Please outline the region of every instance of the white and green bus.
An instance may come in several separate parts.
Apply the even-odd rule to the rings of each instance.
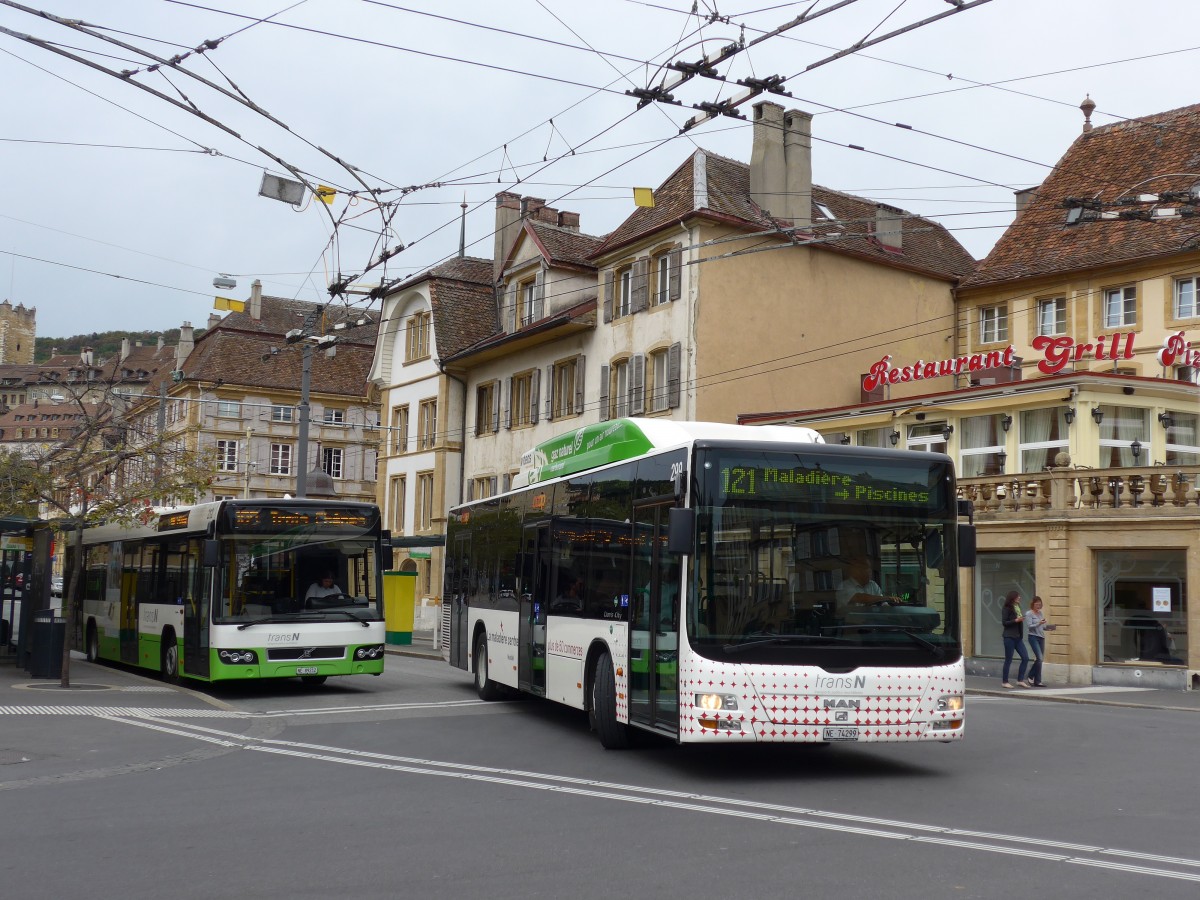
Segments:
[[[443,644],[448,663],[472,671],[479,696],[492,700],[517,690],[585,710],[605,747],[626,746],[633,728],[658,733],[680,742],[853,742],[954,741],[964,735],[964,665],[960,640],[959,565],[973,565],[974,526],[960,522],[952,461],[942,454],[825,444],[814,430],[785,427],[753,427],[647,419],[620,419],[589,426],[540,445],[525,455],[511,491],[452,509],[447,534]]]
[[[143,527],[97,526],[83,531],[83,580],[77,597],[75,645],[92,661],[106,660],[160,671],[168,682],[183,677],[207,681],[298,677],[310,684],[321,684],[329,675],[380,674],[383,670],[385,640],[381,566],[386,537],[377,507],[367,504],[321,500],[225,500],[166,511]],[[72,572],[73,546],[68,552],[67,571]],[[332,574],[332,585],[314,588]]]

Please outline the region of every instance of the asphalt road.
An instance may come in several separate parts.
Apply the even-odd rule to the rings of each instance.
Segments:
[[[0,894],[6,898],[427,897],[664,897],[999,898],[1197,897],[1200,863],[1195,824],[1200,798],[1191,757],[1200,720],[1195,713],[979,698],[969,701],[967,740],[954,745],[681,748],[650,737],[628,752],[603,751],[582,714],[536,701],[485,704],[476,700],[467,675],[435,661],[390,656],[384,676],[329,682],[319,689],[288,683],[201,690],[175,689],[128,671],[76,662],[70,693],[0,672]]]

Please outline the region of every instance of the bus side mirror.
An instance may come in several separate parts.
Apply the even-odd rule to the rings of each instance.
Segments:
[[[203,549],[203,565],[210,568],[218,566],[220,562],[220,544],[219,540],[213,539],[205,539]]]
[[[695,510],[687,508],[674,507],[669,510],[668,517],[668,534],[667,549],[669,553],[678,554],[688,554],[692,553],[695,537]]]
[[[959,558],[958,563],[960,567],[973,568],[976,564],[976,529],[974,525],[960,524],[957,527],[957,541],[959,552]]]

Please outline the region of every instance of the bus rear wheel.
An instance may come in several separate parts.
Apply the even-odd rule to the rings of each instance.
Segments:
[[[607,749],[624,749],[630,746],[630,735],[627,727],[617,721],[615,676],[611,657],[609,653],[603,652],[597,660],[592,682],[590,721],[602,744]]]
[[[99,661],[98,638],[97,630],[94,622],[89,622],[87,629],[86,644],[86,657],[88,662],[95,663]]]
[[[179,664],[178,647],[173,633],[168,633],[163,639],[161,652],[160,667],[162,679],[169,684],[179,684]]]
[[[499,699],[501,695],[500,687],[488,677],[488,651],[486,638],[482,638],[476,643],[474,665],[474,675],[476,691],[481,700],[492,701]]]

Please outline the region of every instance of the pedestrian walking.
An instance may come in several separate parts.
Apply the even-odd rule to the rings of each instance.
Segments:
[[[1042,681],[1045,652],[1045,630],[1054,630],[1055,626],[1049,623],[1043,612],[1043,602],[1040,596],[1034,596],[1030,602],[1030,607],[1025,616],[1025,625],[1030,647],[1033,652],[1034,661],[1030,669],[1027,685],[1031,687],[1043,687],[1047,685]]]
[[[1023,687],[1029,686],[1026,682],[1026,675],[1029,663],[1029,658],[1022,636],[1024,617],[1020,605],[1021,596],[1019,591],[1013,590],[1006,595],[1002,610],[1003,639],[1005,654],[1002,675],[1002,687],[1011,689],[1013,685],[1009,680],[1014,652],[1021,657],[1017,682]]]

